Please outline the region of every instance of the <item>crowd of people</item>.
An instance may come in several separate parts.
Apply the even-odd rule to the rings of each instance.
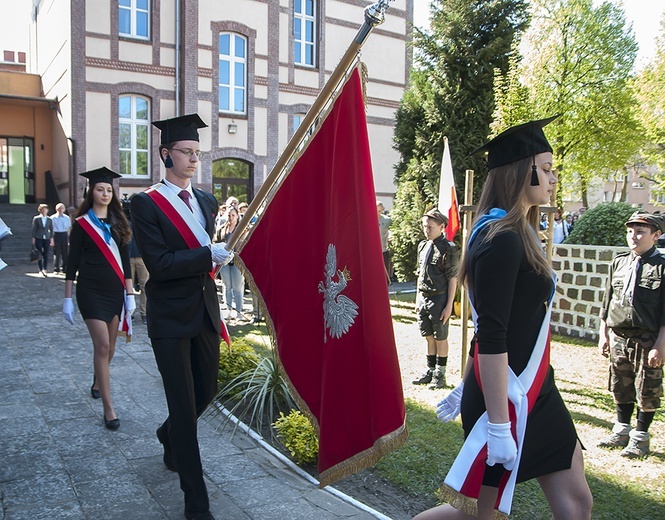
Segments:
[[[564,242],[567,237],[571,234],[575,225],[579,219],[585,212],[587,208],[583,207],[578,210],[579,211],[565,213],[558,207],[554,214],[553,224],[553,235],[552,242],[555,244],[560,244]],[[549,227],[549,219],[547,213],[541,213],[539,224],[539,231],[547,231]]]
[[[476,517],[489,519],[509,513],[514,484],[536,478],[548,501],[554,518],[590,518],[593,500],[584,473],[582,448],[572,419],[558,391],[549,361],[549,326],[556,279],[535,231],[547,229],[548,219],[538,208],[550,201],[557,182],[552,165],[552,151],[543,130],[551,118],[508,128],[476,152],[487,152],[488,171],[467,245],[461,256],[445,234],[448,218],[435,208],[422,215],[423,239],[418,246],[416,311],[418,327],[426,345],[426,370],[413,384],[439,390],[447,387],[448,329],[458,282],[468,287],[475,328],[462,381],[437,405],[437,416],[446,423],[461,414],[465,442],[441,489],[450,502],[420,513],[417,520]],[[212,195],[190,185],[200,157],[198,129],[206,126],[196,113],[153,123],[162,132],[159,153],[167,174],[159,184],[120,202],[112,183],[120,175],[104,167],[80,174],[89,180],[85,196],[72,221],[60,203],[50,218],[47,205],[41,204],[32,226],[32,244],[40,251],[39,272],[45,276],[55,248],[54,273],[65,272],[64,317],[72,324],[75,318],[73,291],[93,344],[92,398],[101,399],[104,426],[111,431],[121,427],[111,399],[110,368],[119,332],[131,337],[136,294],[140,293],[138,314],[147,328],[167,399],[168,417],[156,430],[166,468],[178,473],[184,494],[186,519],[212,519],[198,447],[196,421],[216,395],[221,319],[248,320],[244,307],[245,280],[226,245],[248,207],[231,196],[220,206]],[[601,447],[620,448],[622,457],[643,457],[649,454],[649,427],[663,395],[662,379],[665,356],[665,260],[655,247],[665,230],[665,217],[638,211],[626,223],[629,252],[618,255],[612,263],[601,313],[598,348],[601,355],[609,358],[610,384],[618,419]],[[392,282],[389,242],[390,221],[380,200],[376,205],[387,284]],[[554,213],[553,243],[564,242],[583,210],[575,214]],[[217,284],[221,285],[225,303],[220,307]],[[631,422],[637,405],[636,426]]]

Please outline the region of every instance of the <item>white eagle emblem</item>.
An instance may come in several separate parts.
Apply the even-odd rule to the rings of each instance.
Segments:
[[[330,329],[330,336],[334,338],[339,338],[348,331],[353,324],[355,318],[358,314],[356,303],[346,296],[340,294],[347,286],[347,282],[351,280],[349,271],[345,268],[342,271],[337,269],[336,247],[332,244],[329,244],[326,257],[325,272],[325,282],[319,282],[318,289],[324,296],[324,301],[323,305],[325,325],[324,336],[324,342],[327,342],[327,329]],[[339,281],[332,281],[336,273]]]

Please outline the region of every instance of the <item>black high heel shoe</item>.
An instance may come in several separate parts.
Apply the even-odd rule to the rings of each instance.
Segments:
[[[96,376],[93,376],[93,383],[90,389],[90,393],[92,398],[95,399],[100,399],[101,397],[99,390],[94,388],[94,386],[96,382]]]
[[[120,422],[118,418],[113,419],[111,420],[107,420],[105,416],[106,415],[103,416],[104,420],[104,424],[107,429],[114,431],[118,429],[120,425]]]

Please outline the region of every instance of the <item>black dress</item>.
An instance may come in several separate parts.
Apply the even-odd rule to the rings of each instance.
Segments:
[[[552,290],[552,281],[549,277],[536,274],[527,262],[522,241],[519,235],[510,231],[500,233],[489,242],[482,242],[489,226],[474,240],[469,252],[469,284],[477,314],[477,331],[474,340],[477,344],[477,353],[484,354],[508,353],[508,364],[518,377],[526,366],[532,353],[546,310],[546,302]],[[569,413],[555,385],[553,370],[551,365],[535,404],[528,417],[523,449],[517,477],[518,483],[527,480],[571,467],[572,457],[577,441],[577,434]],[[465,437],[468,436],[477,419],[485,412],[484,398],[472,369],[465,380],[461,409]],[[504,470],[502,464],[486,468],[483,484],[497,487]]]
[[[66,280],[76,280],[76,297],[80,313],[83,319],[98,319],[110,324],[115,316],[120,316],[124,302],[124,294],[125,286],[120,281],[116,273],[93,240],[77,221],[74,221],[70,235],[70,254],[66,272]],[[129,257],[129,249],[127,244],[121,245],[120,239],[112,232],[112,238],[118,246],[125,278],[132,278],[126,274],[131,273]]]

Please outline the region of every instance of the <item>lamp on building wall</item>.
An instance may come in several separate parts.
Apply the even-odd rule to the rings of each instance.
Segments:
[[[228,123],[228,133],[231,134],[236,134],[237,132],[237,126],[234,121],[233,119],[232,121],[229,125]]]

